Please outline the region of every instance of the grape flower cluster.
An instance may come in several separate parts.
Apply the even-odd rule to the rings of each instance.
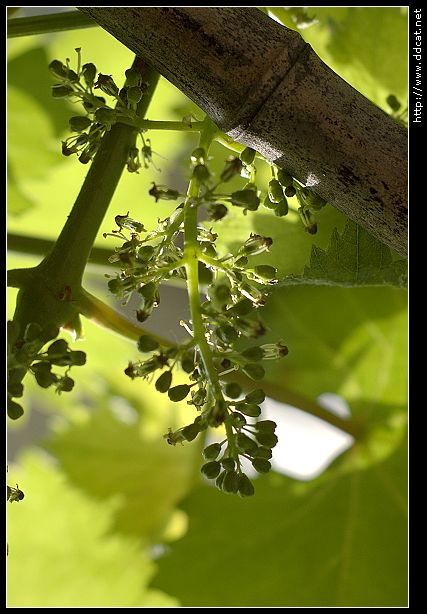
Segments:
[[[221,257],[216,248],[217,235],[206,225],[197,224],[197,252],[200,282],[205,296],[198,305],[203,328],[202,339],[191,330],[192,322],[183,323],[191,337],[177,346],[163,346],[151,335],[144,333],[137,342],[138,350],[150,357],[130,362],[124,371],[128,377],[153,380],[156,389],[174,402],[186,400],[197,412],[194,421],[175,431],[169,430],[164,437],[170,445],[191,441],[209,428],[224,427],[226,438],[205,448],[202,473],[225,492],[248,496],[254,493],[253,484],[245,473],[243,459],[247,459],[259,473],[267,473],[271,467],[272,448],[276,445],[275,423],[269,420],[258,420],[265,394],[259,387],[243,395],[242,386],[232,378],[238,371],[257,383],[265,376],[263,361],[282,358],[288,354],[288,347],[282,342],[261,344],[258,340],[267,330],[257,311],[265,305],[269,289],[278,282],[276,268],[268,264],[253,264],[254,258],[268,251],[272,244],[272,238],[252,233],[234,252]],[[175,277],[187,280],[185,241],[180,240],[180,235],[185,233],[185,201],[178,204],[170,217],[159,221],[156,230],[147,231],[143,223],[130,217],[128,212],[115,218],[117,228],[109,234],[123,240],[109,259],[121,269],[113,276],[109,276],[108,286],[111,292],[126,303],[135,292],[141,302],[135,312],[138,321],[144,322],[160,302],[159,285],[165,280]],[[242,208],[245,213],[256,210],[261,204],[256,184],[252,181],[241,190],[226,193],[221,186],[243,170],[249,174],[256,153],[247,147],[240,156],[227,158],[218,182],[213,182],[205,151],[199,147],[191,153],[192,174],[200,186],[199,196],[192,198],[191,207],[203,208],[209,220],[223,219],[230,205]],[[154,184],[148,193],[156,200],[179,200],[183,195],[177,190]],[[184,371],[188,376],[188,383],[174,383],[174,371]],[[280,203],[286,199],[282,184],[275,179],[283,193],[279,201],[279,190],[267,197]]]
[[[24,412],[22,406],[13,399],[23,397],[24,388],[22,381],[27,372],[31,372],[40,387],[44,388],[53,387],[58,394],[71,391],[74,386],[74,381],[69,375],[70,369],[74,366],[83,366],[86,362],[86,355],[84,351],[70,349],[68,343],[65,339],[56,339],[60,333],[59,328],[49,325],[44,328],[35,322],[27,324],[23,335],[20,334],[19,327],[15,321],[8,321],[7,326],[7,347],[8,352],[7,361],[8,368],[7,379],[7,411],[9,418],[15,420],[22,416]],[[56,367],[65,367],[65,371],[62,375],[56,371]]]
[[[118,87],[111,76],[97,71],[97,67],[92,63],[81,64],[81,48],[76,48],[78,60],[76,70],[71,69],[68,57],[65,64],[59,60],[55,59],[49,65],[50,73],[60,81],[52,86],[52,96],[57,99],[67,99],[74,103],[78,102],[82,104],[85,115],[75,115],[69,119],[69,127],[72,132],[77,133],[62,142],[62,152],[66,157],[76,153],[81,164],[87,164],[92,160],[98,149],[104,135],[119,121],[132,123],[137,118],[136,109],[147,88],[147,84],[143,82],[139,71],[135,68],[131,68],[125,71],[126,82],[122,88]],[[151,139],[145,139],[142,130],[138,132],[143,142],[140,148],[134,146],[130,148],[127,163],[127,171],[138,173],[143,164],[146,169],[152,163]],[[106,103],[106,96],[111,100],[114,107]]]
[[[289,348],[281,341],[263,344],[259,340],[266,332],[266,327],[258,313],[264,305],[271,289],[278,281],[276,267],[258,261],[258,257],[272,248],[272,238],[253,233],[231,253],[219,254],[216,242],[217,235],[207,223],[202,224],[188,211],[200,210],[208,221],[216,222],[226,217],[230,206],[240,208],[245,216],[258,210],[261,205],[281,218],[289,213],[288,199],[296,197],[299,206],[297,210],[306,232],[317,233],[316,213],[327,203],[309,188],[303,186],[286,170],[271,164],[272,177],[265,190],[257,187],[255,161],[259,154],[249,147],[227,158],[217,178],[209,165],[208,151],[201,145],[193,150],[190,157],[191,188],[185,196],[179,190],[153,182],[148,194],[156,203],[160,200],[177,201],[175,209],[166,219],[159,219],[155,229],[147,230],[142,222],[130,216],[129,211],[115,218],[116,228],[108,234],[122,241],[108,260],[120,269],[113,275],[107,275],[109,291],[126,304],[132,295],[138,295],[139,303],[135,316],[138,322],[144,322],[160,303],[159,284],[174,277],[187,282],[192,315],[190,322],[182,322],[190,337],[178,345],[162,342],[150,334],[141,334],[136,347],[145,356],[140,360],[130,361],[125,370],[127,377],[153,380],[156,389],[175,403],[187,399],[197,413],[192,423],[164,435],[170,445],[191,441],[209,428],[221,428],[225,435],[222,440],[205,447],[202,474],[223,491],[245,497],[254,494],[254,488],[244,469],[248,461],[258,473],[267,473],[271,467],[272,448],[277,444],[276,423],[259,418],[265,394],[260,387],[244,393],[241,386],[242,374],[254,382],[261,381],[266,373],[262,361],[284,358]],[[73,135],[62,142],[62,153],[67,156],[76,154],[81,163],[86,164],[93,159],[105,134],[119,121],[135,127],[143,142],[141,147],[132,146],[128,151],[127,170],[132,173],[153,163],[151,144],[138,118],[137,107],[148,87],[135,68],[127,69],[125,85],[120,90],[110,75],[100,73],[93,63],[81,64],[80,49],[76,48],[78,66],[73,70],[68,59],[64,63],[56,59],[49,65],[50,71],[59,82],[52,86],[52,96],[82,103],[85,114],[71,117],[69,124]],[[45,337],[30,324],[21,340],[12,339],[9,416],[17,418],[23,410],[12,398],[22,395],[21,373],[29,369],[42,387],[54,386],[58,392],[71,390],[74,381],[67,374],[72,365],[84,365],[85,353],[71,351],[62,339],[54,340],[46,350],[42,347],[57,336],[58,330]],[[190,258],[197,257],[197,288],[191,290]],[[246,179],[245,185],[236,190],[227,189],[227,183],[236,176]],[[177,371],[187,373],[188,383],[177,383],[174,375]],[[53,365],[67,366],[66,373],[62,377],[51,370]],[[106,103],[106,96],[113,100],[114,107]]]

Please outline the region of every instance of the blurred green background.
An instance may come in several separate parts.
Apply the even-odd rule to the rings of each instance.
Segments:
[[[348,403],[352,417],[365,421],[368,437],[345,452],[315,479],[303,481],[290,478],[277,462],[275,473],[255,479],[256,497],[244,501],[222,494],[200,479],[201,441],[174,448],[166,445],[161,435],[194,419],[192,410],[184,403],[172,404],[148,382],[127,379],[122,370],[138,354],[135,345],[84,320],[85,339],[74,345],[88,354],[87,366],[72,370],[77,385],[71,394],[59,396],[40,389],[27,378],[23,419],[8,425],[8,484],[21,486],[26,499],[8,506],[8,607],[245,606],[405,606],[407,599],[406,451],[407,299],[405,290],[389,287],[352,288],[301,286],[275,290],[263,316],[269,328],[267,341],[283,339],[291,350],[286,360],[270,367],[266,376],[278,399],[286,389],[313,399],[326,392],[337,394]],[[8,40],[8,232],[54,240],[58,236],[88,170],[74,158],[61,157],[60,142],[67,134],[67,119],[81,110],[51,96],[48,63],[54,59],[76,61],[75,47],[81,47],[83,62],[91,62],[120,83],[133,58],[132,53],[100,28]],[[318,7],[306,10],[317,22],[300,32],[329,66],[388,113],[386,97],[393,93],[405,107],[407,94],[407,8]],[[188,159],[197,136],[180,133],[150,133],[157,168],[141,169],[139,174],[124,173],[99,233],[97,245],[114,249],[114,239],[101,236],[114,228],[114,216],[126,213],[151,228],[174,209],[174,202],[154,201],[148,194],[152,181],[184,190],[190,173]],[[309,261],[312,244],[327,249],[333,228],[343,231],[346,219],[329,206],[319,214],[319,232],[314,237],[303,232],[296,213],[279,219],[266,209],[244,216],[236,209],[215,225],[223,251],[247,239],[251,231],[274,237],[273,251],[262,261],[275,263],[282,275],[300,275]],[[161,303],[146,326],[175,340],[184,334],[178,320],[189,318],[185,289],[171,285],[162,290]],[[192,112],[201,120],[203,113],[162,77],[147,118],[178,120]],[[136,304],[123,307],[108,294],[105,276],[110,267],[88,266],[84,287],[130,316]],[[9,252],[8,268],[37,265],[41,257]],[[220,169],[228,152],[218,145],[213,148],[212,170]],[[13,315],[16,290],[8,290],[8,318]],[[268,173],[261,164],[257,174],[261,185]]]

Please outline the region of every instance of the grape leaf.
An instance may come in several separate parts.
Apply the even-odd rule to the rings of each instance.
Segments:
[[[7,166],[7,210],[9,214],[16,215],[18,216],[34,206],[34,204],[28,196],[24,194],[21,188],[17,184],[12,171],[11,165],[9,163]]]
[[[317,21],[315,25],[301,31],[304,40],[309,43],[327,65],[366,97],[389,113],[391,111],[386,101],[388,94],[394,94],[405,107],[407,96],[408,26],[408,16],[407,7],[310,7],[309,12],[310,16],[315,17]]]
[[[338,394],[346,400],[350,408],[353,420],[363,426],[365,446],[356,446],[347,463],[366,465],[393,452],[405,426],[407,409],[407,294],[404,290],[391,287],[343,288],[324,286],[295,286],[282,288],[273,293],[264,309],[263,318],[269,329],[265,342],[281,339],[289,347],[289,354],[282,360],[265,362],[266,374],[263,386],[267,394],[275,399],[287,403],[290,391],[314,400],[321,394],[327,392]]]
[[[154,572],[154,566],[148,553],[142,548],[140,540],[134,537],[127,537],[111,532],[117,500],[98,501],[70,486],[65,476],[47,456],[33,449],[20,458],[19,466],[9,468],[8,483],[13,485],[16,481],[25,494],[24,501],[8,505],[8,607],[120,607],[177,606],[177,601],[160,591],[147,589],[147,585]]]
[[[74,114],[74,105],[64,100],[59,102],[53,98],[51,87],[57,81],[50,73],[48,67],[50,62],[53,58],[48,57],[46,48],[35,46],[8,61],[8,85],[12,86],[31,98],[38,108],[43,110],[46,118],[51,124],[51,128],[60,143],[60,136],[67,129],[69,117]],[[39,44],[40,40],[37,36],[32,37],[33,45]]]
[[[186,500],[183,507],[190,519],[188,532],[159,562],[160,571],[154,580],[154,586],[177,596],[185,607],[404,607],[407,602],[407,539],[406,498],[407,464],[406,441],[404,436],[398,450],[384,461],[364,470],[348,474],[326,473],[318,480],[303,484],[276,474],[255,480],[256,495],[250,499],[222,496],[209,486],[199,489]]]
[[[335,228],[332,233],[329,246],[326,251],[313,243],[311,254],[310,265],[305,267],[303,276],[288,276],[281,280],[280,285],[312,284],[317,285],[357,286],[364,285],[374,286],[387,285],[393,285],[399,287],[407,287],[407,261],[403,259],[393,260],[391,249],[373,237],[361,227],[352,221],[348,221],[342,234]]]
[[[316,214],[318,221],[318,232],[314,235],[305,232],[298,214],[293,210],[284,218],[277,218],[273,212],[262,208],[255,212],[248,212],[247,216],[243,216],[240,210],[231,207],[226,217],[218,222],[209,224],[219,236],[216,243],[221,254],[229,251],[234,253],[249,237],[251,233],[272,238],[273,242],[268,252],[262,253],[249,261],[253,264],[268,264],[277,268],[279,278],[290,275],[302,275],[312,249],[313,245],[326,249],[330,241],[331,234],[335,228],[344,229],[347,218],[332,206],[327,206]],[[258,181],[259,188],[264,188],[269,184]],[[290,203],[297,199],[291,198]]]
[[[113,495],[120,494],[120,503],[114,515],[114,529],[150,541],[156,540],[166,527],[176,503],[185,495],[193,484],[195,459],[199,457],[200,449],[199,445],[170,447],[157,431],[155,436],[141,435],[139,424],[128,424],[114,416],[109,409],[101,406],[83,423],[77,422],[57,434],[46,445],[47,449],[57,457],[63,470],[71,482],[96,499],[107,500]]]

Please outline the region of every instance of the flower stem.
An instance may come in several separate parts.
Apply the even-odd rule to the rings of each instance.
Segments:
[[[222,393],[217,372],[214,366],[211,352],[206,337],[200,306],[198,259],[199,251],[197,237],[197,208],[192,201],[199,196],[200,183],[194,175],[189,183],[186,200],[184,204],[184,230],[185,234],[184,249],[184,257],[186,261],[187,283],[194,337],[197,343],[206,373],[216,398],[222,398]],[[217,130],[215,126],[207,119],[200,137],[199,146],[207,152]]]

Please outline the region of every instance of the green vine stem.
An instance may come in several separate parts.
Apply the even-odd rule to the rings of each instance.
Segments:
[[[62,12],[44,15],[28,17],[13,18],[8,20],[7,25],[7,37],[10,38],[26,36],[77,29],[93,27],[98,27],[98,25],[92,18],[77,11]]]
[[[127,338],[136,342],[144,330],[141,327],[134,324],[122,316],[116,311],[84,289],[82,289],[76,301],[77,306],[79,313],[99,325],[107,328],[111,331]],[[150,333],[150,337],[154,339],[161,345],[165,347],[173,347],[171,342],[157,335]]]

